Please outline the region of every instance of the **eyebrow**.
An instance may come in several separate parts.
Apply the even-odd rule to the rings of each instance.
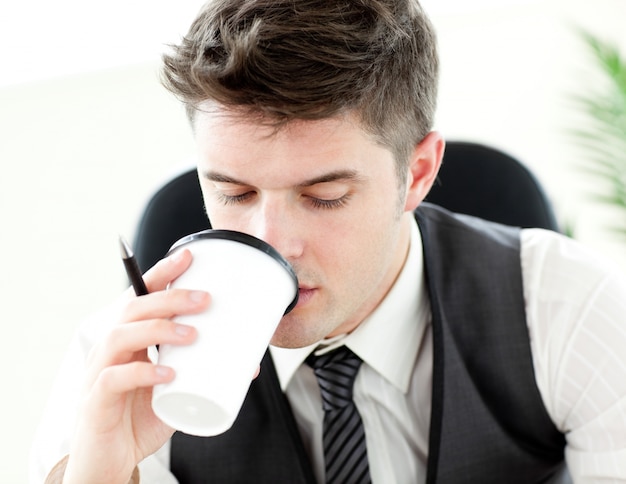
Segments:
[[[337,170],[304,181],[296,186],[302,188],[308,187],[323,183],[350,181],[362,182],[362,177],[354,170]],[[201,176],[207,180],[219,183],[227,183],[244,186],[252,186],[252,184],[234,178],[214,171],[204,171]]]

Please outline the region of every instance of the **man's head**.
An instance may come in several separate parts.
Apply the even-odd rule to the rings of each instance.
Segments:
[[[429,24],[415,0],[212,0],[204,7],[185,39],[165,61],[165,84],[187,104],[198,148],[198,171],[207,213],[214,228],[236,230],[256,236],[274,246],[293,266],[300,282],[298,305],[282,319],[272,341],[275,345],[289,347],[308,345],[325,337],[350,332],[364,321],[385,297],[403,267],[409,245],[412,210],[422,201],[436,176],[445,143],[437,133],[430,132],[435,104],[437,68],[435,41]]]
[[[362,128],[378,142],[390,149],[399,165],[401,183],[408,158],[415,146],[432,128],[437,92],[438,64],[435,35],[429,21],[416,0],[210,0],[203,8],[180,45],[164,58],[164,84],[186,104],[189,116],[193,120],[201,102],[211,100],[279,128],[295,120],[319,120],[351,112],[356,114]]]

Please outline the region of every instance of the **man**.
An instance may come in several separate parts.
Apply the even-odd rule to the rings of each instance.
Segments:
[[[175,316],[201,311],[211,304],[209,293],[163,289],[192,263],[188,251],[160,262],[144,276],[151,294],[137,298],[127,295],[101,317],[82,327],[51,404],[77,400],[79,372],[85,375],[75,432],[70,434],[60,411],[52,410],[34,450],[41,479],[52,469],[49,482],[65,477],[65,483],[190,482],[327,482],[339,471],[336,482],[555,482],[562,477],[564,458],[575,482],[626,482],[626,282],[570,240],[543,230],[515,230],[421,205],[437,175],[444,149],[444,139],[432,130],[437,84],[437,57],[433,30],[416,0],[214,0],[203,8],[183,42],[165,60],[165,85],[186,103],[199,151],[198,174],[212,227],[243,231],[271,243],[293,265],[300,283],[298,306],[282,319],[234,428],[212,439],[176,434],[156,418],[150,407],[151,387],[176,378],[171,369],[152,364],[145,349],[155,344],[192,344],[197,330],[175,323]],[[349,347],[358,372],[349,404],[367,444],[345,441],[353,462],[334,465],[326,445],[328,430],[317,377],[322,356],[339,354]]]

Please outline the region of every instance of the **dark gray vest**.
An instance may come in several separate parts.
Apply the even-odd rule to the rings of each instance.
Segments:
[[[563,470],[564,438],[553,425],[544,407],[535,382],[525,315],[520,260],[519,229],[494,224],[473,218],[455,215],[432,205],[424,204],[415,212],[423,240],[426,277],[432,309],[433,341],[433,389],[427,483],[531,484],[549,482]],[[241,412],[233,427],[221,436],[200,438],[177,433],[172,438],[171,469],[181,484],[224,483],[314,483],[313,474],[288,402],[281,390],[271,358],[268,352],[262,362],[260,376],[253,382]]]

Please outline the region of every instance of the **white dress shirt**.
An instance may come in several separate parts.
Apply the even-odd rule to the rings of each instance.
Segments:
[[[626,277],[570,239],[542,229],[524,229],[521,238],[521,261],[529,334],[537,384],[549,415],[567,439],[566,456],[569,471],[575,483],[626,483]],[[413,224],[408,258],[395,284],[379,307],[351,334],[324,342],[323,352],[344,343],[364,360],[355,383],[354,398],[365,426],[371,475],[374,483],[425,483],[431,403],[432,363],[432,339],[429,302],[424,284],[421,240],[417,225]],[[94,339],[92,332],[96,327],[93,323],[84,325],[73,342],[52,395],[33,447],[30,474],[32,483],[42,483],[49,469],[68,452],[71,427],[80,390],[82,364]],[[281,384],[291,404],[318,481],[323,483],[322,410],[319,388],[312,370],[301,362],[319,345],[299,349],[271,348]],[[169,443],[139,465],[143,482],[153,484],[177,483],[169,471]]]

